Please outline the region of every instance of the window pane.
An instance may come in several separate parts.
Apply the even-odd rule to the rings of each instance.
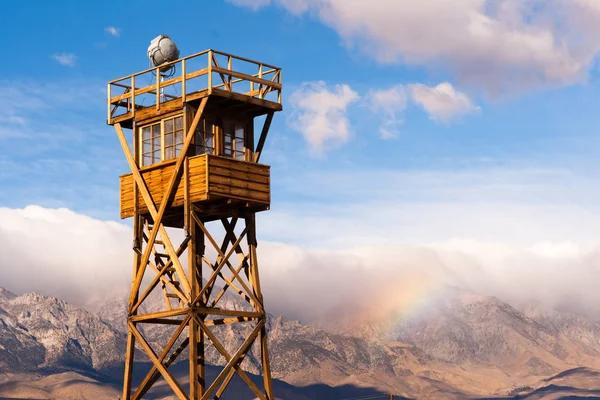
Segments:
[[[166,148],[165,149],[165,158],[166,160],[174,158],[174,151],[173,153],[174,148],[172,147],[168,147]]]
[[[237,140],[236,139],[235,146],[236,151],[240,151],[243,152],[244,150],[244,145],[243,141]]]
[[[153,143],[153,150],[156,151],[160,151],[161,147],[160,142],[159,140],[154,140]]]
[[[165,120],[165,132],[172,132],[173,130],[173,120],[171,119],[167,120]]]
[[[184,138],[183,131],[181,130],[176,132],[176,143],[178,143],[183,144],[184,140]]]
[[[174,134],[170,133],[164,135],[165,142],[165,146],[169,146],[173,145],[173,135]]]
[[[160,123],[159,123],[152,126],[152,133],[154,137],[160,136]]]
[[[159,151],[155,151],[152,153],[153,159],[152,163],[155,163],[160,162],[160,149]]]
[[[181,116],[175,118],[175,129],[183,129],[183,117]]]
[[[235,158],[239,160],[244,160],[244,153],[242,152],[236,151],[236,153]]]
[[[240,125],[236,126],[235,137],[239,139],[243,139],[244,137],[244,130],[243,126],[238,126]]]
[[[151,155],[144,155],[143,160],[143,165],[146,166],[151,164],[152,162],[152,160]]]
[[[142,138],[145,140],[150,138],[150,127],[146,127],[142,129]]]
[[[234,133],[234,125],[230,124],[225,124],[224,127],[224,133],[225,137],[232,137]]]
[[[151,148],[151,146],[150,141],[144,141],[143,144],[143,150],[141,150],[145,153],[150,152]]]

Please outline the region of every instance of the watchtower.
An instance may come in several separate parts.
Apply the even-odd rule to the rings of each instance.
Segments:
[[[123,392],[123,399],[140,399],[162,377],[179,399],[199,399],[220,398],[236,372],[260,399],[274,400],[266,333],[266,318],[258,271],[255,214],[270,208],[270,167],[259,162],[274,113],[281,110],[281,69],[274,66],[213,50],[206,50],[108,83],[108,124],[113,125],[132,172],[120,177],[120,218],[133,218],[133,282],[128,304],[128,334]],[[138,388],[131,388],[136,342],[153,363]],[[228,324],[243,324],[244,340],[233,350],[226,348],[218,330]],[[185,388],[168,369],[185,350],[189,355],[189,389]],[[205,356],[216,351],[222,358],[223,368],[212,382],[206,381]],[[262,369],[264,384],[255,384],[244,370],[244,361],[250,353]],[[157,324],[171,330],[171,338],[163,347],[149,340],[145,332],[150,332]],[[245,307],[234,306],[223,300],[228,290],[244,301]],[[156,290],[164,300],[158,308],[148,298]],[[123,129],[131,130],[131,147]],[[255,132],[254,125],[264,119],[261,129]]]

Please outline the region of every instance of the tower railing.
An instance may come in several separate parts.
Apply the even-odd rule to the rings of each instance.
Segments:
[[[281,69],[275,66],[226,53],[210,49],[180,59],[108,82],[107,94],[108,100],[107,121],[111,124],[134,118],[136,111],[153,107],[158,111],[168,102],[179,101],[183,103],[204,97],[211,94],[216,94],[231,98],[253,99],[265,104],[272,103],[281,105]],[[241,98],[236,96],[246,96]]]

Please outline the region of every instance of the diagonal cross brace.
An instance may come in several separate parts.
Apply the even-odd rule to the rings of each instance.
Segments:
[[[160,360],[150,346],[137,329],[133,322],[129,321],[129,328],[130,330],[138,340],[144,349],[154,365],[180,400],[189,400],[189,398],[184,392],[181,387]]]
[[[229,373],[231,369],[235,367],[240,360],[248,351],[250,347],[258,335],[260,331],[267,321],[263,319],[258,321],[257,325],[238,350],[229,360],[227,364],[215,379],[211,385],[207,389],[203,396],[201,400],[208,400],[212,394],[226,377]],[[196,318],[197,323],[199,318]]]
[[[187,156],[187,151],[194,136],[194,133],[208,100],[207,96],[202,101],[196,113],[193,121],[187,133],[185,141],[183,145],[167,189],[163,197],[159,211],[156,206],[146,186],[142,176],[130,150],[119,122],[115,126],[118,136],[135,179],[137,183],[143,198],[154,221],[154,227],[150,233],[149,239],[140,263],[143,267],[139,269],[129,301],[130,310],[133,305],[135,295],[138,291],[142,281],[146,265],[149,259],[154,242],[159,231],[165,245],[165,247],[172,260],[182,285],[186,294],[190,294],[190,286],[174,248],[162,223],[162,219],[181,172],[183,163]]]
[[[214,240],[204,225],[197,216],[195,212],[192,212],[192,216],[218,253],[218,256],[222,258],[218,266],[213,272],[211,277],[194,300],[193,304],[200,300],[201,296],[208,290],[209,286],[213,284],[219,273],[226,264],[233,274],[232,281],[238,280],[243,289],[247,291],[247,295],[253,300],[257,309],[262,312],[263,310],[262,304],[244,282],[229,261],[229,259],[237,246],[238,246],[248,230],[246,227],[226,255],[221,251],[219,246]]]
[[[218,340],[215,335],[211,332],[206,323],[201,320],[198,316],[193,316],[201,329],[207,336],[213,344],[213,345],[223,356],[227,362],[231,361],[232,357]],[[234,365],[234,370],[238,372],[240,376],[248,385],[257,396],[262,400],[267,400],[263,393],[260,390],[242,369],[238,365]]]
[[[176,331],[173,335],[158,358],[158,362],[162,364],[167,355],[172,348],[192,317],[188,314],[184,320],[181,323]],[[153,378],[154,374],[157,370],[157,366],[153,365],[151,369],[140,384],[137,389],[133,396],[135,400],[135,398],[141,398],[142,394],[141,393],[147,385]]]

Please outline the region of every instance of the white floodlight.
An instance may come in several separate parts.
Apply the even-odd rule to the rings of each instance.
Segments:
[[[164,64],[179,59],[179,51],[175,43],[171,40],[169,36],[163,35],[161,34],[152,40],[148,50],[148,56],[150,60],[155,67],[159,67]],[[170,66],[165,68],[161,68],[161,72],[167,71],[172,67]]]

